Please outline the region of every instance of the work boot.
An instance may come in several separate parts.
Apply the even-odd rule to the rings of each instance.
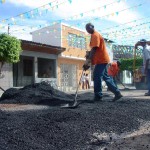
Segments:
[[[119,92],[120,93],[115,94],[115,96],[112,101],[114,102],[118,100],[124,96]]]
[[[102,97],[99,96],[95,96],[94,98],[94,102],[101,102],[102,101]]]

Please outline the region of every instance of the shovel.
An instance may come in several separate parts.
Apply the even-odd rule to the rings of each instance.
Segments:
[[[124,88],[124,90],[131,90],[125,86],[120,80],[117,76],[117,80],[121,83]]]
[[[74,100],[72,104],[66,104],[61,106],[61,108],[73,108],[71,109],[76,108],[77,108],[80,103],[81,102],[77,102],[77,96],[79,87],[81,80],[81,79],[83,75],[84,70],[83,70],[78,84],[77,87]]]
[[[5,91],[1,86],[0,88],[4,93]]]

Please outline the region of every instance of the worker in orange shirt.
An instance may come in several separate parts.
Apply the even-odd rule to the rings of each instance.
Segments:
[[[108,76],[107,69],[107,65],[108,65],[110,61],[108,53],[106,47],[104,39],[96,30],[95,32],[94,25],[90,23],[86,24],[86,27],[85,27],[88,33],[91,34],[90,46],[91,48],[90,52],[87,58],[86,59],[84,66],[83,64],[83,69],[86,70],[87,70],[90,63],[91,61],[92,65],[95,65],[94,72],[93,71],[94,83],[94,92],[95,96],[94,97],[94,101],[102,101],[103,94],[102,93],[102,79],[105,81],[109,89],[113,94],[114,92],[115,98],[114,96],[113,101],[115,101],[121,98],[122,96],[119,89],[116,86],[110,76]]]
[[[116,78],[118,78],[118,74],[120,69],[121,62],[119,61],[115,62],[113,62],[109,64],[108,70],[108,74],[112,79],[114,82],[116,86],[117,88],[118,86],[117,85]]]

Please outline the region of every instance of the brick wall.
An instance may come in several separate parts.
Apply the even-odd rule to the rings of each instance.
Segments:
[[[62,47],[65,47],[66,49],[66,51],[62,53],[63,55],[72,56],[80,58],[84,58],[85,56],[86,50],[89,50],[89,42],[86,43],[86,49],[75,48],[73,47],[69,47],[67,39],[68,35],[68,33],[70,33],[78,35],[82,34],[83,35],[86,37],[86,42],[87,40],[87,35],[86,33],[76,29],[63,25],[62,26]]]

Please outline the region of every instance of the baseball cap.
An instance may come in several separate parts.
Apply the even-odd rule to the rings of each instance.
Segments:
[[[144,43],[147,42],[145,39],[141,39],[140,42]]]

